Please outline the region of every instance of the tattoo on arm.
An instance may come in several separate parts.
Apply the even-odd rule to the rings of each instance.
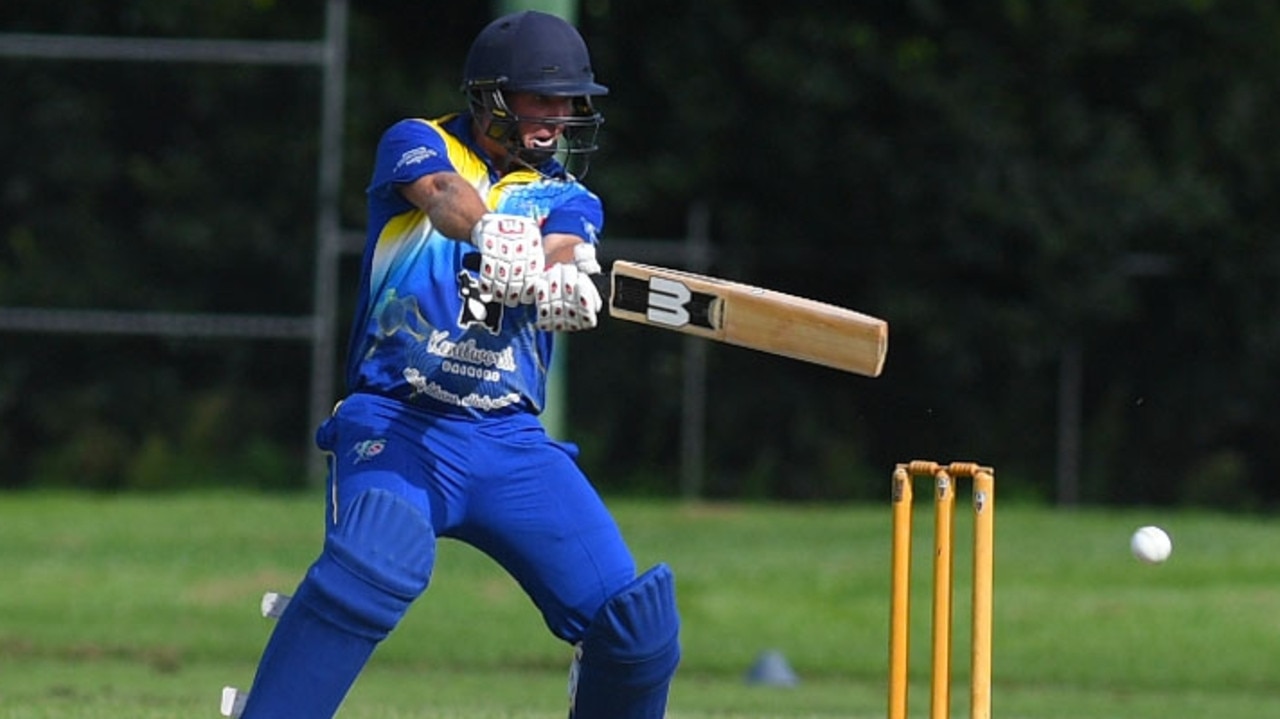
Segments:
[[[441,172],[425,176],[401,188],[401,192],[408,200],[427,214],[435,228],[451,239],[469,241],[471,229],[483,214],[488,211],[478,192],[460,176],[451,172]]]

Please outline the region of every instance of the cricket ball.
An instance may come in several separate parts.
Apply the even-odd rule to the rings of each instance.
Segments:
[[[1130,548],[1135,557],[1144,562],[1154,564],[1163,562],[1170,556],[1172,549],[1172,542],[1170,536],[1161,528],[1154,526],[1144,526],[1135,531],[1130,540]]]

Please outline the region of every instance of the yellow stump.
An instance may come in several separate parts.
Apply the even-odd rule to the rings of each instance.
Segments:
[[[889,670],[889,710],[888,715],[890,719],[906,719],[908,684],[908,657],[911,556],[912,488],[911,477],[905,468],[900,467],[894,471],[892,486],[893,525],[892,530],[890,645]]]
[[[950,697],[953,573],[953,523],[955,494],[951,478],[945,470],[939,469],[934,474],[936,494],[935,504],[932,640],[932,660],[931,719],[947,719],[950,713]]]
[[[994,475],[989,471],[979,471],[974,477],[974,507],[975,513],[973,571],[971,671],[971,718],[976,719],[991,719],[992,655],[994,580],[994,534],[995,500]]]
[[[930,476],[934,479],[935,499],[932,634],[931,719],[946,719],[950,714],[954,531],[955,478],[973,478],[974,526],[970,716],[974,719],[989,719],[991,714],[991,661],[994,548],[994,470],[976,464],[954,462],[947,465],[918,460],[896,466],[892,479],[892,535],[888,718],[906,719],[909,688],[909,643],[913,484],[914,476]]]

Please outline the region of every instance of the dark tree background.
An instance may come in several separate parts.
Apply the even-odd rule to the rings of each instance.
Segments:
[[[692,205],[710,208],[713,273],[853,307],[891,320],[890,358],[884,376],[873,381],[726,346],[710,346],[707,496],[798,499],[879,498],[892,463],[911,458],[976,459],[996,465],[1010,494],[1054,497],[1061,377],[1079,360],[1081,500],[1092,503],[1181,502],[1236,508],[1275,507],[1280,489],[1267,470],[1280,464],[1277,367],[1280,363],[1280,214],[1270,196],[1280,180],[1280,151],[1270,128],[1280,106],[1280,7],[1272,2],[1192,0],[1062,0],[1052,3],[759,3],[587,0],[577,14],[608,95],[604,144],[587,179],[607,202],[607,237],[681,238]],[[0,59],[0,306],[303,314],[310,312],[320,78],[308,69]],[[0,486],[167,487],[222,484],[287,487],[301,485],[308,353],[290,342],[137,339],[10,333],[0,336]],[[569,425],[590,472],[609,491],[677,492],[680,388],[679,337],[609,321],[569,342]],[[433,116],[459,107],[458,76],[467,45],[491,8],[386,0],[352,3],[342,200],[343,224],[359,229],[371,150],[384,126],[404,115]],[[0,10],[0,33],[312,40],[324,33],[323,2],[112,0],[90,3],[8,0]],[[347,259],[341,305],[350,305],[356,258]]]

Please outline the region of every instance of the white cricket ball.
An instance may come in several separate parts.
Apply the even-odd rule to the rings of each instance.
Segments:
[[[1154,564],[1163,562],[1170,556],[1172,549],[1172,541],[1168,534],[1161,528],[1154,526],[1145,526],[1138,529],[1132,536],[1130,542],[1130,548],[1135,557],[1145,562]]]

